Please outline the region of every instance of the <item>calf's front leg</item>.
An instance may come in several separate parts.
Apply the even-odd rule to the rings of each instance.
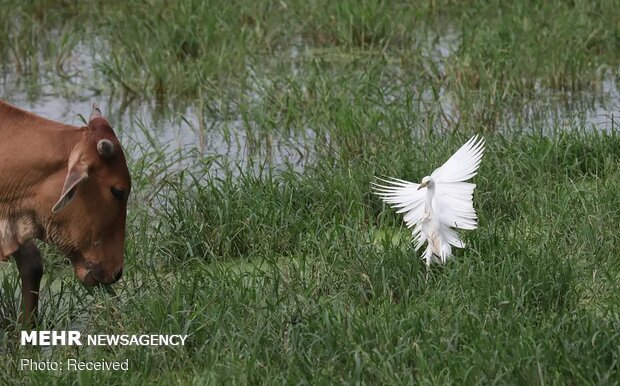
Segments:
[[[22,326],[28,325],[31,326],[36,322],[39,294],[40,283],[43,272],[43,268],[41,254],[33,241],[28,241],[17,250],[13,255],[16,261],[22,285],[22,306],[19,320]]]

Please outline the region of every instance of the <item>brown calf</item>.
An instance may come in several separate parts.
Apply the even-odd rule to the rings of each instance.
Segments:
[[[0,261],[7,261],[10,254],[15,258],[22,284],[22,310],[20,321],[29,323],[34,320],[37,308],[39,287],[43,269],[41,255],[32,240],[39,239],[57,246],[71,259],[77,277],[86,286],[114,283],[122,276],[126,212],[126,201],[131,189],[131,181],[124,155],[119,142],[108,122],[95,106],[87,127],[76,127],[49,120],[20,109],[0,100]]]

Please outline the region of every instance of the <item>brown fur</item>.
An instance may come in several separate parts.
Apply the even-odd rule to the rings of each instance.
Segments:
[[[40,253],[32,241],[36,238],[58,246],[70,259],[79,280],[88,286],[111,283],[119,279],[122,272],[126,213],[126,200],[131,188],[130,176],[120,144],[109,124],[96,107],[87,126],[77,127],[49,120],[20,109],[0,100],[0,261],[8,259],[11,254],[16,260],[22,283],[22,295],[23,301],[22,320],[29,321],[36,311],[42,267]],[[103,139],[109,140],[113,145],[113,154],[100,155],[97,144]],[[112,193],[112,188],[123,193],[121,200]]]

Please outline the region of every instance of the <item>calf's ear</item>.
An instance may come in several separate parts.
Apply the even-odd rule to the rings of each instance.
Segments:
[[[52,213],[56,213],[69,204],[74,197],[79,184],[88,178],[87,166],[77,162],[72,165],[70,165],[59,200],[55,204],[52,209]]]

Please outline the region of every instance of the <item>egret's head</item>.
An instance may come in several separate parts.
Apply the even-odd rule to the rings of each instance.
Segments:
[[[432,187],[434,186],[434,182],[431,178],[430,176],[425,176],[422,180],[418,188],[418,190],[425,187]]]

